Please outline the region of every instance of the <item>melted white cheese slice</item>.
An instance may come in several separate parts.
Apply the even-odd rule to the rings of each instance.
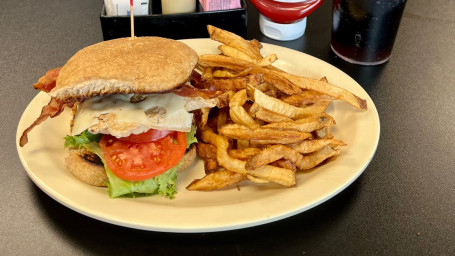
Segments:
[[[133,95],[112,95],[92,98],[85,101],[79,105],[73,121],[73,125],[71,135],[76,135],[81,133],[87,129],[94,133],[101,133],[110,134],[117,137],[125,137],[131,134],[138,134],[146,131],[150,129],[171,130],[186,132],[191,130],[193,115],[185,110],[185,98],[172,93],[166,94],[146,95],[145,99],[137,103],[131,103],[130,100]]]

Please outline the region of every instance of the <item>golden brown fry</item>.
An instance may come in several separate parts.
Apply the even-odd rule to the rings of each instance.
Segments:
[[[326,146],[317,151],[305,156],[290,148],[282,145],[274,145],[265,149],[259,154],[256,155],[247,162],[245,166],[246,170],[253,170],[262,166],[273,162],[283,158],[289,160],[300,170],[305,170],[310,169],[316,166],[328,158],[339,154],[339,150],[331,148],[330,146]]]
[[[259,48],[256,47],[256,42],[252,43],[233,33],[215,27],[208,24],[207,28],[211,39],[218,41],[224,44],[239,50],[243,52],[249,56],[254,59],[262,59]]]
[[[218,78],[229,78],[246,76],[248,75],[251,69],[252,68],[249,68],[242,71],[236,72],[235,72],[225,69],[217,69],[213,71],[213,77]]]
[[[218,99],[217,107],[220,108],[228,107],[229,106],[229,102],[230,100],[233,96],[235,94],[234,91],[230,91],[230,90],[218,95],[217,99]]]
[[[296,130],[304,132],[311,132],[320,129],[324,127],[329,127],[335,125],[335,120],[329,115],[324,113],[322,114],[308,117],[294,121],[286,122],[282,122],[272,123],[261,127],[264,128],[271,128],[287,130],[289,129]]]
[[[250,56],[243,52],[235,48],[225,45],[221,45],[217,47],[221,52],[223,54],[229,57],[242,60],[261,66],[268,66],[270,65],[278,59],[275,53],[264,57],[260,59],[252,58]]]
[[[286,122],[290,122],[294,121],[292,119],[288,117],[274,112],[266,109],[256,104],[257,108],[257,109],[255,112],[255,116],[256,118],[264,121],[269,123]]]
[[[257,58],[253,58],[251,57],[247,54],[237,49],[227,45],[219,45],[218,48],[221,52],[223,54],[230,57],[246,61],[252,63],[257,64],[258,60]]]
[[[313,139],[311,140],[306,140],[300,143],[290,145],[286,145],[289,147],[300,153],[305,154],[306,154],[319,150],[324,147],[328,145],[333,148],[337,147],[338,146],[345,146],[346,144],[342,141],[334,139]]]
[[[243,106],[247,100],[246,89],[244,89],[239,91],[234,95],[229,104],[230,110],[229,109],[230,118],[235,122],[233,123],[244,125],[250,128],[255,128],[259,127],[259,125],[247,112],[243,107]]]
[[[250,56],[238,49],[231,47],[227,45],[219,45],[218,48],[221,52],[223,54],[226,56],[242,60],[255,64],[259,66],[268,66],[272,64],[278,59],[276,55],[277,54],[271,54],[260,59],[250,57]]]
[[[276,54],[271,54],[266,56],[262,59],[258,61],[260,62],[256,63],[260,66],[268,66],[273,64],[278,58]]]
[[[327,102],[335,100],[335,98],[331,96],[324,94],[311,90],[307,90],[303,92],[302,93],[289,96],[282,99],[282,101],[291,105],[298,107],[305,107],[311,104],[313,104],[319,102]]]
[[[208,54],[199,56],[199,65],[203,67],[223,68],[236,71],[240,71],[248,69],[251,69],[250,74],[259,74],[263,75],[265,81],[271,84],[284,93],[290,95],[301,93],[302,89],[292,83],[282,76],[272,70],[261,67],[250,62],[226,56],[213,54]]]
[[[218,163],[227,169],[231,171],[243,174],[249,174],[255,177],[266,180],[274,182],[289,187],[295,185],[295,173],[290,170],[273,166],[266,165],[251,171],[246,170],[245,167],[246,162],[244,161],[233,158],[228,155],[228,151],[229,143],[227,138],[223,136],[216,134],[210,129],[204,129],[202,132],[201,137],[204,142],[209,143],[217,147],[217,159]]]
[[[288,117],[292,119],[297,119],[313,115],[324,112],[327,106],[326,102],[319,102],[304,108],[300,108],[286,103],[276,98],[268,96],[259,90],[254,89],[254,101],[260,106],[266,109],[271,111]]]
[[[249,147],[249,148],[235,149],[231,149],[228,153],[231,157],[242,160],[247,160],[251,158],[255,155],[260,153],[261,151],[262,150],[258,148],[254,148]]]
[[[248,42],[252,45],[252,47],[256,48],[257,51],[260,51],[260,48],[261,50],[263,46],[262,45],[257,39],[253,39]]]
[[[279,90],[284,93],[288,95],[298,94],[302,92],[302,89],[295,85],[291,82],[282,76],[281,76],[276,73],[269,71],[271,69],[266,69],[266,68],[255,65],[251,69],[250,73],[255,74],[262,74],[264,77],[264,81],[271,84]]]
[[[209,25],[207,28],[211,38],[225,44],[219,46],[220,55],[209,54],[200,56],[198,66],[203,70],[202,81],[197,88],[217,88],[218,109],[211,112],[204,110],[197,112],[198,132],[198,137],[201,141],[197,152],[203,158],[206,172],[213,172],[189,185],[189,190],[213,190],[235,184],[246,179],[259,184],[273,182],[289,187],[295,184],[295,171],[313,168],[331,157],[340,154],[336,147],[345,145],[342,141],[334,139],[329,128],[335,124],[334,119],[325,113],[327,106],[334,100],[342,100],[361,110],[367,110],[366,101],[342,88],[330,84],[325,76],[319,80],[293,75],[271,65],[278,57],[274,54],[263,57],[260,53],[262,46],[257,40],[248,41],[232,33]]]
[[[210,67],[206,67],[208,68],[203,69],[201,76],[201,79],[204,80],[209,80],[213,79],[213,69]]]
[[[199,60],[198,65],[199,65],[205,68],[210,67],[215,68],[213,67],[228,69],[234,71],[242,71],[253,67],[255,65],[251,63],[243,60],[235,59],[230,57],[217,54],[205,54],[199,56]]]
[[[332,84],[312,78],[304,77],[293,75],[286,72],[274,69],[261,67],[248,62],[231,58],[226,56],[216,55],[202,55],[200,57],[199,64],[206,67],[221,67],[233,70],[242,70],[252,67],[251,73],[259,74],[263,74],[265,81],[272,83],[276,86],[281,86],[278,89],[289,95],[297,94],[303,92],[300,88],[305,89],[309,89],[326,94],[335,98],[342,100],[359,109],[366,110],[367,106],[366,100],[362,99],[348,91]],[[295,87],[301,87],[296,90]]]
[[[285,159],[280,159],[276,161],[271,163],[271,165],[276,166],[283,168],[285,168],[294,171],[294,172],[298,170],[297,169],[295,165],[289,160]]]
[[[258,178],[251,175],[247,175],[247,177],[246,175],[247,179],[255,183],[263,184],[265,183],[269,183],[270,181]]]
[[[217,170],[219,166],[216,160],[216,147],[210,144],[207,144],[199,141],[196,145],[196,149],[199,156],[203,158],[204,162],[205,174],[213,172]]]
[[[217,122],[217,130],[219,129],[227,123],[228,117],[228,108],[220,108],[216,116]]]
[[[218,170],[219,168],[218,162],[216,160],[208,158],[203,158],[204,164],[204,169],[206,174],[212,173]]]
[[[271,71],[284,77],[294,84],[304,89],[309,89],[326,94],[333,97],[344,101],[348,103],[358,109],[363,110],[367,110],[367,104],[366,100],[362,99],[350,92],[344,89],[329,83],[315,79],[311,78],[298,76],[290,74],[285,72],[279,71]]]
[[[199,156],[206,158],[216,159],[216,148],[215,146],[211,144],[200,142],[196,143],[196,149]]]
[[[324,128],[314,131],[315,138],[324,139],[332,139],[334,137],[330,131],[329,127],[324,127]]]
[[[216,78],[231,78],[239,76],[237,74],[237,73],[229,71],[230,70],[221,69],[217,69],[212,72],[212,78],[210,79]],[[207,67],[206,69],[211,69],[211,67]],[[208,80],[210,80],[209,79],[205,79]]]
[[[209,80],[205,80],[200,82],[199,86],[206,88],[214,87],[218,91],[223,91],[221,92],[230,91],[236,91],[246,89],[248,84],[254,86],[263,83],[263,79],[262,75],[259,74],[255,75],[251,75],[242,77],[228,78],[217,78]]]
[[[187,189],[193,191],[198,190],[203,191],[207,191],[219,189],[234,185],[243,181],[246,179],[246,175],[237,173],[224,169],[211,173],[207,174],[207,175],[200,179],[195,180],[187,186]]]
[[[269,165],[265,165],[256,169],[248,171],[248,174],[260,179],[269,181],[285,186],[290,187],[294,185],[295,185],[295,172],[291,170],[274,166]]]
[[[261,107],[258,105],[259,104],[253,103],[249,109],[249,111],[248,111],[250,115],[254,118],[256,118],[256,116],[257,110],[258,112]]]
[[[203,127],[207,124],[210,111],[210,108],[202,108],[200,109],[202,114],[201,118],[201,122],[200,123],[202,124],[202,128]]]
[[[281,130],[270,128],[263,128],[261,127],[253,129],[243,125],[233,124],[228,124],[219,129],[220,133],[229,138],[236,139],[246,139],[254,142],[260,144],[270,143],[271,144],[287,144],[300,142],[313,136],[310,133],[293,130]]]

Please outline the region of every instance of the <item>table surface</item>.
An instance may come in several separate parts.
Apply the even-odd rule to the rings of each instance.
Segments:
[[[341,69],[361,84],[375,102],[381,121],[381,138],[374,158],[363,174],[349,187],[325,203],[305,212],[277,222],[245,229],[213,233],[182,234],[150,232],[121,227],[98,221],[77,213],[58,203],[41,191],[28,177],[18,157],[15,144],[16,128],[22,112],[37,92],[30,87],[47,69],[61,65],[80,48],[103,40],[98,16],[103,1],[31,1],[2,0],[0,4],[1,49],[0,54],[1,133],[0,190],[0,255],[56,255],[103,254],[228,255],[406,255],[410,254],[455,255],[455,159],[453,151],[455,142],[455,0],[439,0],[437,4],[428,5],[426,0],[408,0],[391,58],[386,64],[370,67],[349,64],[334,55],[330,49],[331,1],[327,1],[308,18],[307,31],[303,37],[293,41],[281,42],[266,38],[259,32],[257,11],[250,5],[248,9],[248,38],[292,48],[319,58]]]

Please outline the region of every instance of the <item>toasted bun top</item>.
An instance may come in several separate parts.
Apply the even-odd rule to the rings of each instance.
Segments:
[[[138,37],[133,39],[129,38],[122,38],[98,43],[84,48],[71,57],[61,70],[57,79],[55,88],[50,92],[51,96],[64,101],[91,97],[108,94],[127,94],[134,93],[138,94],[153,93],[168,91],[186,82],[197,63],[198,59],[196,52],[182,42],[158,37]]]

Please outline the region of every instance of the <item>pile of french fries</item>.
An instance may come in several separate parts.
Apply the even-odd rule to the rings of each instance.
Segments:
[[[273,54],[263,57],[260,52],[262,45],[256,40],[248,41],[232,33],[209,25],[208,30],[211,39],[220,42],[219,49],[221,54],[200,55],[198,66],[202,73],[198,87],[203,89],[216,88],[218,103],[216,108],[203,108],[196,113],[198,130],[197,152],[204,161],[205,176],[195,180],[187,186],[187,190],[213,190],[225,188],[247,180],[259,184],[272,182],[287,187],[295,186],[297,171],[311,169],[338,155],[341,151],[336,147],[346,145],[343,141],[334,138],[329,129],[335,124],[334,118],[324,112],[332,100],[342,100],[360,110],[367,110],[366,101],[346,90],[329,83],[325,78],[315,79],[290,74],[271,65],[277,60],[277,56]]]

